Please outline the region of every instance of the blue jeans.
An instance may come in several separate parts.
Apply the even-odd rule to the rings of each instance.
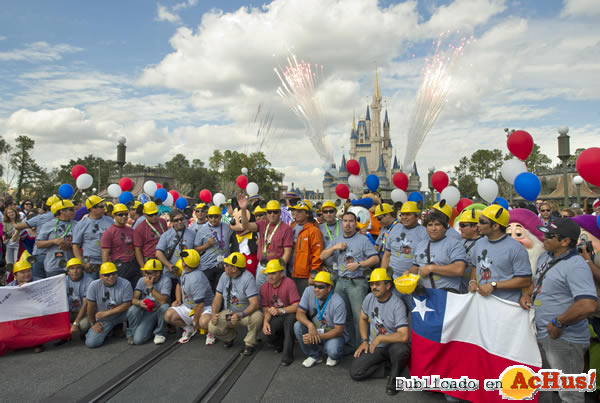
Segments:
[[[38,278],[41,279],[46,278],[46,273],[44,267],[44,261],[46,256],[44,253],[43,255],[37,254],[39,255],[35,255],[36,261],[32,266],[32,273],[34,278]]]
[[[304,344],[302,336],[308,332],[308,328],[298,321],[294,325],[294,332],[296,337],[299,342],[300,348],[304,354],[318,360],[321,356],[320,345],[308,344]],[[343,355],[345,341],[343,336],[342,336],[324,341],[322,344],[325,354],[330,358],[338,361]]]
[[[128,323],[127,334],[128,337],[133,337],[134,344],[143,344],[149,341],[153,335],[161,335],[166,337],[166,325],[164,319],[165,312],[169,309],[169,304],[162,304],[158,309],[152,312],[148,312],[144,309],[133,305],[127,310],[127,319]]]
[[[104,343],[105,339],[113,328],[117,325],[127,320],[127,313],[123,311],[123,313],[105,318],[100,321],[103,323],[103,331],[97,334],[91,326],[86,335],[86,339],[85,343],[87,347],[91,348],[95,348],[100,346]]]
[[[346,308],[346,323],[345,325],[348,330],[349,338],[349,344],[353,350],[358,347],[360,339],[359,320],[363,301],[368,292],[368,284],[366,278],[360,278],[350,279],[339,277],[335,289],[335,293],[341,296],[344,301]]]

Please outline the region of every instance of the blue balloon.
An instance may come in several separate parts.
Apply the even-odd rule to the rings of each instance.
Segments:
[[[178,209],[183,210],[188,206],[188,202],[185,198],[181,197],[180,197],[176,200],[175,205]]]
[[[368,175],[365,182],[367,186],[368,189],[372,192],[376,191],[379,187],[380,182],[378,177],[373,174],[369,174],[371,175]]]
[[[146,194],[142,193],[139,196],[138,194],[137,200],[141,202],[143,204],[151,200],[149,198]]]
[[[128,191],[123,191],[119,197],[119,203],[125,204],[129,203],[134,200],[134,197],[132,193]]]
[[[421,202],[423,201],[423,197],[420,192],[418,192],[414,191],[416,192],[411,192],[408,197],[408,201],[418,202],[421,201]]]
[[[65,199],[69,199],[73,196],[74,190],[71,184],[63,184],[58,188],[58,192],[61,197]]]
[[[499,197],[497,197],[493,202],[492,204],[497,204],[503,207],[504,209],[509,210],[509,206],[508,202],[505,198]]]
[[[539,179],[536,175],[529,172],[523,172],[516,177],[514,183],[514,187],[516,192],[522,197],[527,200],[532,201],[536,200],[541,190],[541,183]]]
[[[154,199],[156,200],[160,200],[164,202],[168,197],[168,191],[163,188],[159,188],[161,189],[157,189],[154,195]]]
[[[600,230],[600,215],[598,215],[597,218],[597,225]]]

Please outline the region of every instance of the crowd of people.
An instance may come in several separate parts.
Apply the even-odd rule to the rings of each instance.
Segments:
[[[425,211],[419,202],[387,204],[376,195],[365,195],[376,201],[365,218],[347,203],[328,201],[313,204],[292,193],[280,201],[240,195],[221,207],[199,202],[194,209],[168,211],[158,202],[113,204],[93,194],[80,204],[50,196],[37,211],[29,199],[20,208],[3,200],[3,225],[7,286],[16,286],[65,272],[73,335],[79,334],[89,348],[100,347],[110,335],[124,331],[128,344],[165,343],[167,334],[181,328],[180,343],[186,343],[199,332],[208,346],[222,341],[224,348],[232,348],[240,327],[247,328],[242,354],[251,356],[261,338],[281,353],[281,366],[291,365],[296,341],[305,357],[301,364],[308,369],[324,361],[332,367],[347,355],[353,359],[349,375],[356,381],[373,376],[383,365],[388,368],[387,394],[397,394],[395,380],[410,360],[410,294],[396,288],[393,280],[413,273],[419,276],[417,288],[440,288],[452,293],[478,293],[519,303],[524,310],[534,309],[538,342],[545,366],[571,374],[582,372],[590,338],[588,317],[596,333],[600,333],[600,315],[597,304],[600,269],[593,250],[586,243],[576,217],[584,215],[576,208],[561,209],[544,201],[508,209],[496,203],[481,209],[467,207],[457,218],[444,199]],[[543,252],[533,268],[526,248],[507,232],[512,211],[525,207],[540,220],[537,228],[543,235]],[[583,401],[583,393],[560,392],[563,401]],[[27,259],[18,259],[25,249],[32,255]],[[593,215],[600,211],[600,202],[595,202]]]

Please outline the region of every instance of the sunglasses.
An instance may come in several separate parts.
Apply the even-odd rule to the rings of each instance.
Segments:
[[[101,275],[106,278],[114,276],[118,275],[117,274],[117,272],[112,272],[110,273]]]
[[[263,217],[267,214],[263,213],[258,213],[254,215],[256,216],[254,217],[259,218]]]
[[[122,212],[124,213],[120,213],[114,214],[114,216],[119,217],[124,217],[128,216],[128,213]]]
[[[211,219],[211,218],[214,219],[219,218],[222,216],[220,215],[208,215],[208,218]]]
[[[564,218],[572,218],[568,215],[562,215],[559,217]]]
[[[73,212],[76,210],[73,208],[67,208],[63,209],[63,210],[71,212]]]
[[[97,209],[101,208],[104,209],[105,207],[105,205],[99,204],[92,206],[93,209]]]
[[[459,223],[459,227],[461,228],[472,227],[478,225],[475,223]]]
[[[24,205],[28,205],[30,206],[33,204],[31,203],[24,203]]]
[[[551,212],[551,210],[549,209],[544,209],[540,210],[540,212]]]
[[[314,285],[314,288],[322,290],[327,288],[328,286],[329,285],[320,284],[318,285]]]
[[[180,218],[172,220],[173,223],[182,222],[184,221],[184,218]]]
[[[485,220],[479,219],[479,224],[484,225],[491,225],[491,222]]]
[[[273,211],[267,211],[268,216],[269,215],[276,214],[280,214],[281,212],[280,210],[277,210]]]
[[[317,213],[317,215],[316,213],[317,217],[321,217],[324,215],[321,213]]]
[[[336,210],[323,210],[323,214],[335,214],[336,212]]]
[[[200,209],[199,210],[195,210],[195,214],[196,213],[206,212],[208,210],[204,210]]]

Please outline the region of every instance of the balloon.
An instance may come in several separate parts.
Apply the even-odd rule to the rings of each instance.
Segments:
[[[440,193],[447,187],[449,183],[449,179],[447,174],[445,172],[441,171],[437,171],[432,175],[431,180],[432,185],[436,191],[437,190]]]
[[[358,161],[351,159],[352,160],[348,160],[346,164],[346,169],[350,175],[358,175],[360,172],[360,166],[358,162]]]
[[[188,206],[188,201],[184,197],[180,197],[176,199],[175,205],[178,209],[183,210]]]
[[[142,193],[138,195],[137,200],[141,202],[143,204],[151,200],[149,198],[146,194]]]
[[[400,189],[393,189],[391,193],[391,199],[395,202],[400,202],[404,203],[409,200],[408,199],[406,194],[404,190]]]
[[[531,136],[528,132],[522,130],[518,130],[510,134],[507,140],[507,146],[510,152],[518,158],[524,161],[529,156],[533,149],[534,145],[533,140]]]
[[[348,199],[350,194],[348,186],[344,184],[338,184],[335,189],[335,192],[337,196],[343,199]]]
[[[157,189],[159,189],[164,187],[159,183],[158,182],[156,183]]]
[[[133,201],[134,197],[132,193],[128,191],[123,191],[119,197],[119,203],[126,204],[132,201]]]
[[[376,175],[372,174],[371,174],[367,176],[366,181],[367,188],[372,192],[374,192],[378,189],[379,185],[379,179]]]
[[[576,163],[576,168],[580,176],[584,179],[589,183],[595,186],[600,186],[600,148],[596,147],[592,147],[583,151],[578,157]]]
[[[516,159],[509,159],[511,160],[506,160],[503,164],[501,168],[501,172],[502,176],[508,183],[513,184],[515,179],[520,173],[527,172],[527,167],[523,161]]]
[[[119,185],[123,191],[128,191],[132,189],[133,185],[133,183],[131,179],[127,177],[124,177],[119,180]]]
[[[411,192],[408,196],[408,201],[412,201],[416,202],[423,201],[423,197],[420,192],[418,192],[414,191],[416,192]]]
[[[79,176],[76,180],[76,185],[78,189],[83,190],[87,189],[92,186],[93,180],[92,176],[86,173],[80,175]]]
[[[143,188],[145,193],[149,195],[154,195],[156,191],[158,188],[157,183],[156,183],[153,181],[146,181],[144,184]]]
[[[452,207],[456,206],[460,199],[460,193],[459,189],[454,186],[447,186],[441,191],[440,196],[441,199],[445,199],[447,204]]]
[[[172,190],[168,191],[169,195],[170,193],[172,197],[175,202],[179,197],[179,193],[175,190]]]
[[[398,172],[393,175],[393,182],[396,187],[404,191],[406,191],[408,187],[409,182],[409,178],[408,177],[405,173],[401,172]]]
[[[253,196],[258,194],[259,189],[257,184],[255,182],[251,182],[247,184],[246,188],[246,192],[247,192],[249,196]]]
[[[118,198],[121,195],[122,191],[121,187],[117,184],[112,184],[108,186],[107,191],[110,196],[114,198]]]
[[[483,210],[487,207],[488,207],[487,205],[479,203],[473,203],[466,207],[465,206],[465,210],[475,209],[476,210]]]
[[[505,198],[501,197],[496,197],[492,204],[497,204],[503,207],[504,209],[509,210],[509,206],[508,202]]]
[[[161,188],[154,193],[154,199],[156,200],[160,200],[164,203],[167,199],[168,197],[168,193],[165,189]]]
[[[241,173],[244,175],[246,175],[248,173],[248,169],[245,167],[241,169]]]
[[[361,177],[357,175],[351,175],[350,177],[349,175],[348,182],[349,186],[353,188],[362,188],[363,184],[363,182],[362,177]]]
[[[82,174],[83,174],[87,173],[86,169],[83,165],[77,164],[72,167],[71,173],[73,178],[76,179]]]
[[[213,202],[216,206],[220,206],[226,203],[226,198],[224,194],[220,193],[216,193],[213,197]]]
[[[358,198],[356,194],[352,193],[350,193],[349,198],[351,200],[357,200]]]
[[[598,215],[597,218],[596,222],[597,220],[597,225],[600,229],[600,215]]]
[[[457,210],[460,212],[461,212],[468,206],[474,203],[473,202],[471,199],[465,198],[461,198],[456,205]]]
[[[59,194],[62,198],[67,199],[71,198],[73,196],[74,190],[71,184],[63,184],[59,186],[58,191]]]
[[[530,201],[534,201],[538,196],[541,190],[541,183],[539,179],[535,174],[527,172],[523,172],[517,176],[514,182],[514,187],[516,192],[525,199]]]
[[[236,184],[241,188],[239,189],[245,190],[248,184],[248,179],[245,175],[241,175],[236,178]]]
[[[482,199],[491,204],[497,196],[498,192],[498,186],[494,180],[487,178],[489,179],[484,179],[479,183],[477,187],[478,193]]]
[[[210,203],[210,202],[212,199],[212,194],[208,189],[204,189],[200,191],[199,195],[201,200],[205,203]]]
[[[172,194],[168,193],[167,192],[167,197],[163,204],[168,207],[172,207],[173,205],[173,198]]]

